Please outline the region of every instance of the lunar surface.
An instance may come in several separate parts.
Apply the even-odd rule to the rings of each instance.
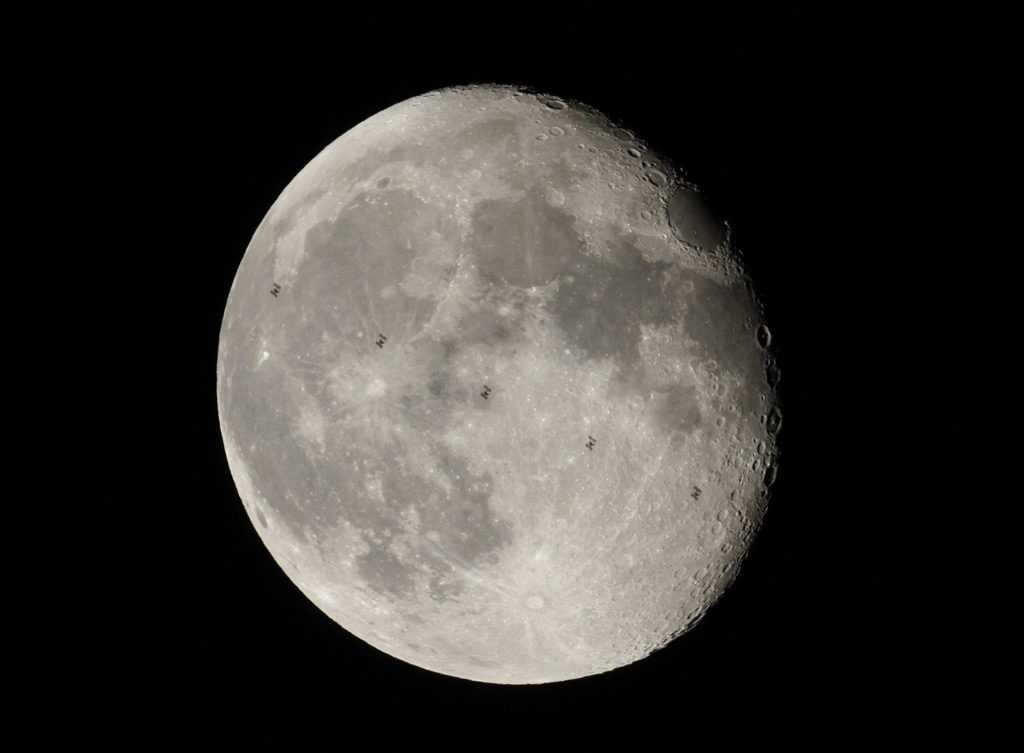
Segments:
[[[353,127],[313,159],[289,184],[257,228],[234,279],[222,324],[217,369],[219,419],[228,462],[245,508],[271,555],[306,596],[342,627],[391,656],[439,673],[493,683],[544,683],[600,673],[641,659],[693,626],[732,581],[763,514],[774,475],[781,415],[775,397],[778,374],[763,313],[724,223],[685,176],[630,131],[583,104],[503,85],[438,90],[400,103]]]

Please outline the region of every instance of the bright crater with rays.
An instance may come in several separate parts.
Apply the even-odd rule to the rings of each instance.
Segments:
[[[780,424],[771,336],[728,229],[684,175],[632,134],[585,105],[508,86],[475,86],[440,90],[397,104],[349,130],[310,162],[285,189],[255,232],[231,288],[221,331],[217,370],[218,408],[227,459],[246,510],[272,556],[308,598],[345,629],[394,657],[437,672],[486,682],[542,683],[599,673],[639,660],[693,626],[731,582],[762,518],[774,474]]]

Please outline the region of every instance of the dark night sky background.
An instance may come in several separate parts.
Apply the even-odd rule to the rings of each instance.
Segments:
[[[487,747],[518,738],[536,745],[584,746],[619,740],[637,748],[665,733],[672,747],[784,744],[813,749],[909,747],[947,742],[1006,743],[1020,670],[1017,506],[1014,426],[1020,373],[1009,368],[1020,337],[1010,263],[1019,247],[1019,209],[1011,205],[1019,91],[1007,18],[828,10],[811,3],[754,12],[710,4],[667,12],[626,5],[601,20],[596,5],[575,11],[484,6],[459,14],[383,8],[376,17],[292,15],[283,10],[38,13],[8,27],[9,179],[17,190],[8,257],[29,263],[8,285],[9,367],[25,391],[9,391],[9,411],[19,422],[11,521],[7,527],[9,626],[15,630],[3,664],[5,708],[38,742],[121,738],[149,748],[195,742],[321,741],[350,746],[365,732],[386,746],[433,740],[447,747]],[[519,83],[589,103],[625,123],[680,164],[729,219],[762,295],[780,353],[784,412],[781,469],[764,527],[736,583],[698,627],[649,659],[612,673],[547,687],[488,686],[436,675],[392,659],[345,633],[304,598],[270,558],[243,512],[221,449],[214,390],[218,329],[232,277],[255,226],[293,175],[336,136],[387,105],[440,86],[475,82]]]

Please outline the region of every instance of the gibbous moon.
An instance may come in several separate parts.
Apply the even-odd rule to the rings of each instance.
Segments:
[[[592,675],[640,660],[693,626],[732,581],[762,517],[774,475],[780,422],[771,336],[726,225],[683,174],[632,133],[586,105],[506,85],[442,89],[399,103],[353,127],[312,160],[287,186],[256,230],[231,287],[219,340],[216,395],[227,460],[246,510],[271,555],[309,599],[346,630],[394,657],[439,673],[493,683],[542,683]]]

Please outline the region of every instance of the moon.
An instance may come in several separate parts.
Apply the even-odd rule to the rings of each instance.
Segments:
[[[217,367],[218,412],[226,457],[244,507],[272,557],[310,600],[344,629],[393,657],[438,673],[490,683],[548,683],[600,673],[638,661],[693,627],[731,583],[763,516],[775,474],[780,416],[772,336],[729,229],[685,175],[628,129],[581,103],[511,86],[467,86],[439,90],[401,102],[360,123],[329,145],[290,182],[256,230],[231,286],[220,334]]]

